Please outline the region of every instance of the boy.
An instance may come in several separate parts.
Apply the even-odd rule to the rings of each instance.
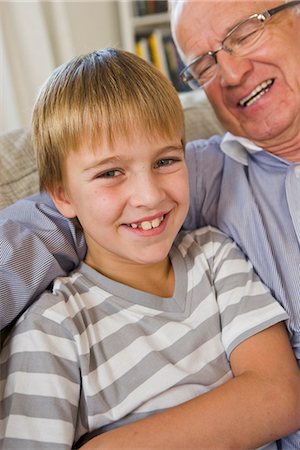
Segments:
[[[173,407],[196,397],[192,402],[201,425],[187,437],[174,423],[173,437],[157,427],[150,441],[146,435],[129,440],[128,448],[167,447],[173,448],[218,446],[257,447],[295,430],[299,424],[297,405],[299,394],[299,375],[282,321],[288,316],[262,284],[235,245],[217,230],[208,227],[192,233],[179,233],[188,209],[188,181],[183,142],[184,131],[183,114],[176,91],[155,68],[133,55],[112,48],[78,57],[56,70],[45,84],[37,100],[33,115],[33,139],[37,155],[41,189],[49,192],[57,208],[64,216],[78,221],[83,229],[88,248],[84,263],[68,277],[56,279],[51,293],[45,293],[19,320],[4,346],[1,356],[2,448],[69,449],[84,443],[84,436],[100,430],[104,438],[115,435],[110,430],[169,408],[157,416],[162,420],[177,409]],[[101,445],[101,435],[93,441]],[[272,346],[276,347],[276,355],[271,354]],[[268,448],[277,448],[272,442]]]

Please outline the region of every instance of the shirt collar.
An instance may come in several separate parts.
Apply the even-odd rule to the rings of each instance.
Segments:
[[[259,147],[254,144],[254,143],[243,137],[236,136],[230,133],[231,132],[226,132],[222,139],[220,146],[222,151],[230,157],[240,163],[244,165],[248,165],[247,153],[255,153],[263,149]]]

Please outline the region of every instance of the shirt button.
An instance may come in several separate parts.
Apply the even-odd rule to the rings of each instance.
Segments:
[[[299,178],[300,178],[300,165],[296,165],[294,168],[294,172],[296,177]]]

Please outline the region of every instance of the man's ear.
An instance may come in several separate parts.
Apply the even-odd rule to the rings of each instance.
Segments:
[[[72,218],[76,217],[76,213],[74,209],[72,201],[70,200],[68,195],[65,189],[60,185],[52,192],[48,192],[51,197],[55,205],[58,210],[64,217],[68,218]]]

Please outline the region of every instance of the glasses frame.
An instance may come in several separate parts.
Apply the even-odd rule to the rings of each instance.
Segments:
[[[208,51],[207,53],[200,55],[196,57],[188,64],[183,68],[179,74],[180,79],[183,83],[189,85],[192,81],[196,84],[198,88],[202,88],[206,83],[200,85],[190,72],[190,67],[197,63],[207,56],[211,56],[214,60],[217,66],[217,59],[216,57],[217,53],[223,50],[232,55],[233,51],[231,48],[225,46],[224,43],[241,25],[248,21],[257,18],[263,25],[266,21],[277,13],[286,9],[300,4],[300,0],[294,0],[296,1],[291,1],[265,11],[261,13],[256,13],[238,22],[226,35],[222,41],[220,47],[214,51]]]

